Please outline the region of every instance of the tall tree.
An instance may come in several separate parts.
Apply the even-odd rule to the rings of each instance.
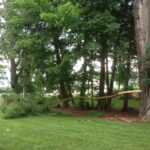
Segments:
[[[150,120],[150,81],[149,83],[150,75],[150,69],[149,58],[147,61],[147,55],[148,57],[149,53],[148,47],[150,43],[150,0],[134,0],[134,11],[135,23],[136,37],[136,41],[138,57],[139,61],[140,77],[140,86],[142,91],[141,96],[141,103],[139,115],[140,118],[146,119]]]

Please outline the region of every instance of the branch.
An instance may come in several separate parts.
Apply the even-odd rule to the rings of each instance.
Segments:
[[[101,100],[110,99],[123,95],[128,94],[141,93],[141,90],[131,90],[133,91],[129,90],[131,91],[127,91],[119,92],[119,93],[107,96],[98,97],[92,98],[96,100]],[[60,99],[63,101],[69,101],[73,98],[63,98],[65,99]],[[81,98],[85,99],[88,97],[78,97]]]

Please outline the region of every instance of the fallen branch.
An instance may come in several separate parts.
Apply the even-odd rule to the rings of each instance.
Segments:
[[[130,91],[126,91],[120,92],[119,93],[108,96],[97,97],[96,99],[109,99],[117,97],[122,95],[129,94],[137,93],[141,93],[141,90],[134,90]]]
[[[125,91],[121,92],[111,95],[107,96],[97,97],[90,98],[90,99],[100,100],[111,99],[122,95],[129,94],[141,93],[141,90],[132,90],[128,91]],[[65,99],[60,99],[63,101],[69,101],[73,98],[63,98]],[[80,98],[87,99],[87,97],[77,97]],[[88,98],[88,99],[89,99],[89,98]]]

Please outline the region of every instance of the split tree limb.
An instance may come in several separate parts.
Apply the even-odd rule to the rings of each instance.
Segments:
[[[129,94],[141,93],[141,90],[131,90],[129,91],[125,91],[117,93],[112,95],[99,97],[95,97],[92,99],[99,100],[103,100],[108,99],[106,100],[111,99],[122,95]],[[60,99],[63,101],[69,101],[73,98],[66,98],[64,99]],[[87,99],[87,97],[78,97],[80,98]],[[88,99],[89,99],[89,98],[88,97]]]

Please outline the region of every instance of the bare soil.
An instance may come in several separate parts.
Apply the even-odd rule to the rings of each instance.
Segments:
[[[104,112],[105,115],[102,117],[94,117],[97,119],[112,120],[116,121],[120,121],[128,123],[132,123],[139,122],[138,117],[138,110],[133,109],[129,109],[127,112],[123,112],[119,110],[113,109],[112,110]],[[90,117],[87,114],[87,112],[90,110],[83,110],[75,108],[66,108],[68,109],[64,108],[66,109],[62,108],[57,108],[58,113],[59,112],[63,112],[62,113],[70,115],[74,117]]]

